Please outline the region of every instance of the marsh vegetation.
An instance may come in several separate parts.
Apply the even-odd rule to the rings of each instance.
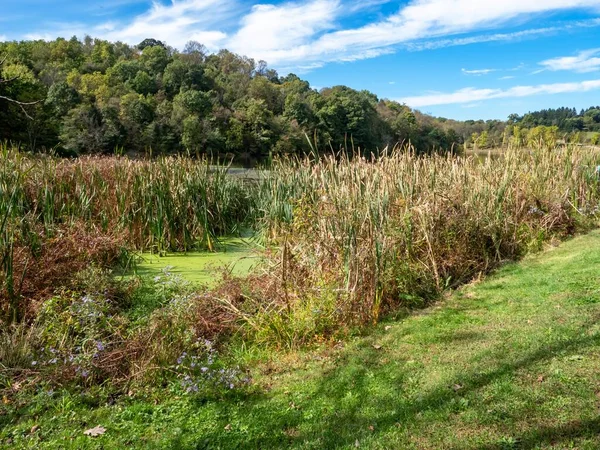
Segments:
[[[98,399],[167,389],[179,396],[207,399],[226,399],[233,395],[252,395],[258,387],[250,376],[264,352],[292,352],[318,345],[335,346],[381,322],[429,305],[446,293],[501,266],[596,225],[600,198],[599,153],[591,148],[571,146],[538,149],[510,148],[501,159],[441,155],[421,156],[409,147],[399,147],[368,158],[341,153],[274,160],[267,171],[252,179],[228,175],[228,167],[210,160],[179,157],[138,160],[115,156],[66,160],[44,155],[27,155],[6,144],[2,149],[0,172],[0,233],[2,324],[0,331],[0,387],[5,399],[5,420],[19,420],[12,414],[37,394],[57,390]],[[190,268],[187,275],[168,268],[173,254],[188,262],[202,257],[189,252],[219,253],[227,249],[225,236],[247,235],[249,228],[253,236],[245,238],[255,257],[243,272],[220,266],[208,284],[200,269]],[[159,261],[160,270],[148,270],[148,260]],[[240,259],[230,246],[227,263]]]

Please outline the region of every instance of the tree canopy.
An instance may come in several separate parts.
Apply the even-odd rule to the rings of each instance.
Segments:
[[[482,148],[503,146],[510,142],[535,140],[537,135],[573,134],[578,140],[580,131],[600,131],[600,106],[578,112],[570,107],[509,116],[508,121],[493,120],[461,121],[431,117],[392,100],[380,99],[372,93],[339,86],[316,90],[295,74],[281,76],[263,61],[258,61],[224,50],[211,55],[201,43],[189,42],[182,53],[155,39],[148,38],[136,46],[86,37],[81,41],[76,38],[45,41],[0,42],[0,131],[0,139],[19,143],[28,151],[53,150],[62,155],[107,154],[123,150],[133,153],[210,155],[234,157],[240,162],[252,163],[276,155],[310,152],[310,141],[315,140],[320,148],[368,153],[401,143],[412,143],[418,152],[447,151],[463,145]],[[514,137],[515,125],[520,130],[541,127],[557,127],[550,130],[538,130],[529,138]]]
[[[87,37],[82,41],[75,38],[46,41],[0,42],[0,55],[5,55],[6,63],[1,69],[0,78],[15,78],[9,87],[1,86],[0,96],[6,91],[23,102],[44,100],[28,110],[29,121],[16,103],[0,103],[0,138],[20,143],[29,150],[53,149],[65,155],[100,153],[108,154],[123,148],[130,152],[209,154],[233,156],[244,162],[258,161],[276,154],[302,153],[311,150],[307,137],[317,140],[319,146],[339,150],[373,152],[395,143],[412,141],[420,151],[447,150],[461,142],[461,137],[434,120],[421,120],[424,116],[397,102],[379,99],[372,93],[339,86],[318,91],[294,74],[280,76],[263,61],[258,61],[224,50],[212,55],[199,42],[189,42],[182,53],[155,39],[146,39],[136,47]]]

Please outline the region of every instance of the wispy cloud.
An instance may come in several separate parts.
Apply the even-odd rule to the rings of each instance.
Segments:
[[[492,41],[512,40],[538,36],[574,27],[574,23],[505,33],[492,33],[505,25],[523,24],[540,16],[567,10],[597,11],[600,6],[600,0],[505,0],[492,2],[469,0],[412,0],[399,6],[395,12],[359,27],[344,28],[344,19],[350,17],[358,18],[364,11],[374,9],[393,0],[289,0],[280,4],[270,0],[254,5],[245,0],[154,0],[146,12],[130,19],[91,24],[64,24],[60,26],[36,26],[39,34],[26,36],[48,37],[92,34],[112,40],[119,40],[135,44],[148,37],[160,39],[181,50],[188,40],[198,40],[214,50],[225,47],[257,59],[264,59],[279,69],[290,68],[306,70],[334,61],[351,61],[375,57],[395,52],[400,47],[419,50]],[[114,8],[126,3],[139,3],[145,0],[104,0],[103,3]],[[582,23],[581,27],[600,25],[598,21]]]
[[[469,104],[479,102],[486,100],[504,98],[518,98],[544,94],[548,95],[575,92],[585,92],[600,89],[600,79],[595,79],[581,82],[546,84],[531,86],[518,86],[507,89],[482,89],[470,87],[449,93],[430,93],[419,96],[406,97],[399,100],[399,101],[415,108],[438,105],[461,104]]]
[[[336,60],[348,60],[360,58],[366,52],[377,54],[392,46],[411,42],[426,38],[439,38],[451,35],[458,35],[497,27],[512,22],[517,18],[523,19],[544,13],[577,8],[597,8],[600,3],[596,0],[551,0],[543,2],[536,0],[508,0],[496,2],[476,2],[472,0],[415,0],[384,20],[354,29],[343,30],[327,33],[312,42],[308,48],[299,49],[295,54],[287,55],[288,59],[296,57],[319,59],[327,61]],[[521,35],[549,32],[548,28],[533,31],[522,31]],[[464,42],[478,42],[478,36],[462,38]],[[508,39],[506,35],[496,35],[485,39]],[[518,35],[513,33],[511,38]]]
[[[489,42],[508,41],[516,41],[521,39],[537,37],[554,33],[564,30],[569,29],[571,25],[564,25],[564,26],[537,28],[508,33],[485,34],[460,38],[430,40],[405,44],[408,50],[415,51],[431,50],[448,47],[469,45]],[[596,24],[600,27],[600,22]]]
[[[236,0],[172,0],[170,4],[165,5],[154,1],[149,11],[134,18],[131,22],[124,24],[117,24],[111,23],[112,31],[102,34],[106,38],[112,40],[119,40],[133,44],[138,43],[145,38],[151,37],[166,41],[170,45],[182,49],[187,41],[196,40],[204,43],[207,47],[215,49],[220,47],[227,35],[220,27],[228,23],[245,9]]]
[[[545,69],[535,72],[538,73],[543,70],[560,71],[572,71],[580,73],[585,73],[600,70],[600,57],[596,56],[600,54],[600,48],[597,48],[579,52],[576,56],[567,56],[554,58],[543,61],[539,64]]]
[[[508,80],[513,79],[516,77],[514,76],[504,76],[497,79],[502,80]]]
[[[411,42],[404,45],[409,51],[419,51],[450,47],[476,44],[490,42],[505,42],[516,41],[550,35],[575,29],[600,27],[600,19],[596,19],[580,20],[558,24],[554,26],[530,29],[507,33],[480,34],[474,36],[439,39]]]
[[[462,67],[461,71],[463,74],[468,75],[480,76],[489,74],[498,70],[496,69],[480,69],[468,70]]]
[[[295,54],[295,49],[306,46],[314,35],[323,31],[333,29],[335,20],[341,13],[341,2],[337,0],[314,0],[307,2],[290,2],[279,5],[255,5],[248,15],[242,18],[241,27],[237,33],[228,41],[227,46],[238,53],[269,61],[281,61],[289,59]]]

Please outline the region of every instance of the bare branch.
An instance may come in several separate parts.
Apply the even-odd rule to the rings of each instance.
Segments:
[[[0,95],[0,100],[5,100],[11,103],[18,105],[25,115],[29,120],[34,120],[25,109],[25,106],[31,106],[37,104],[41,102],[41,100],[30,102],[23,102],[4,96]],[[9,83],[16,80],[20,77],[18,75],[14,77],[9,79],[0,79],[0,84]],[[0,61],[0,67],[3,65],[7,58],[6,54]]]
[[[15,76],[15,77],[8,79],[0,79],[0,84],[7,83],[9,83],[18,79],[19,77],[20,76]]]
[[[28,113],[24,107],[33,105],[37,104],[41,102],[41,100],[36,101],[32,102],[22,102],[0,95],[0,99],[5,100],[11,103],[18,105],[29,120],[34,120]]]

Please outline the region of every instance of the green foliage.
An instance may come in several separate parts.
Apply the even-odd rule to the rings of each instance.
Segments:
[[[146,39],[136,47],[86,37],[83,42],[77,40],[31,41],[0,43],[0,55],[7,55],[3,77],[17,76],[13,83],[0,83],[0,94],[24,101],[45,100],[29,112],[33,120],[28,120],[18,106],[8,104],[8,110],[0,109],[0,138],[21,143],[30,151],[56,149],[64,155],[109,154],[121,149],[138,154],[151,151],[155,154],[187,152],[198,156],[206,154],[229,158],[236,157],[245,164],[255,164],[275,154],[303,154],[310,150],[306,143],[306,136],[317,139],[319,150],[343,149],[350,153],[360,150],[367,155],[409,139],[422,153],[438,150],[448,151],[452,146],[462,142],[462,135],[441,121],[412,113],[408,107],[379,99],[367,91],[359,92],[340,85],[317,93],[310,85],[293,74],[282,78],[263,61],[258,62],[225,50],[210,56],[202,45],[191,42],[182,54],[153,39]]]

